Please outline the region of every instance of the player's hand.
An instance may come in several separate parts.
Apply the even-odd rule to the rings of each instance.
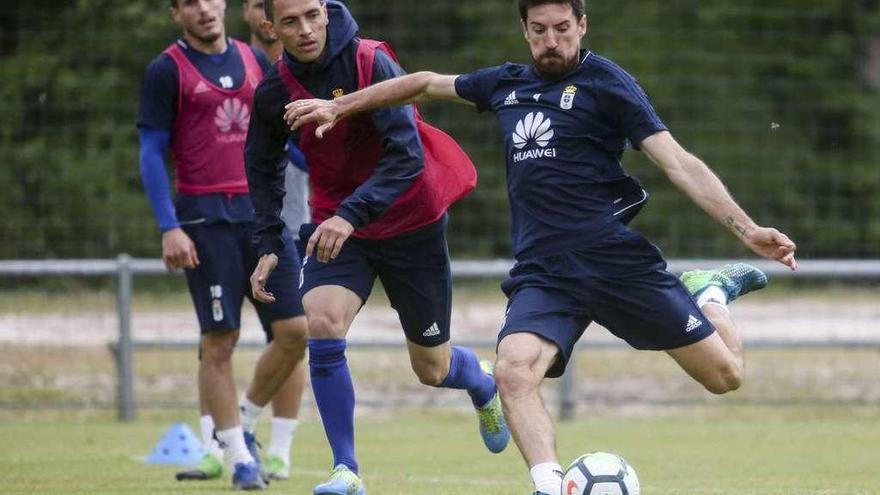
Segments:
[[[795,257],[796,245],[784,234],[773,228],[758,227],[747,232],[742,241],[755,253],[765,258],[776,260],[787,266],[793,271],[797,269],[797,262]]]
[[[306,255],[312,257],[314,252],[317,250],[317,260],[322,263],[326,263],[336,258],[341,250],[343,245],[355,228],[346,220],[338,216],[333,216],[320,224],[309,239],[306,249]]]
[[[267,304],[276,302],[273,294],[265,290],[266,284],[272,272],[276,267],[278,263],[278,259],[277,255],[271,253],[262,256],[250,278],[250,282],[253,296],[255,300]]]
[[[200,264],[197,251],[194,243],[186,233],[180,228],[176,228],[162,233],[162,258],[168,270],[173,271],[177,269],[192,269],[196,267]]]
[[[306,99],[288,103],[285,107],[285,111],[284,118],[291,131],[295,131],[305,124],[314,122],[318,126],[315,131],[315,135],[320,139],[323,138],[324,134],[333,128],[339,117],[339,109],[337,103],[332,101],[317,99]]]

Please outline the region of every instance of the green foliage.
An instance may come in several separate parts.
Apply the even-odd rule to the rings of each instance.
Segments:
[[[849,0],[781,0],[776,2],[705,0],[649,1],[637,2],[587,2],[590,27],[587,43],[592,50],[611,58],[638,77],[676,137],[715,169],[748,211],[761,223],[785,229],[799,244],[803,257],[876,257],[880,251],[880,121],[878,92],[880,5]],[[106,257],[122,251],[144,256],[158,253],[158,235],[139,179],[135,122],[140,81],[145,67],[179,32],[168,17],[166,3],[147,1],[80,0],[65,2],[12,0],[0,5],[0,208],[7,213],[0,223],[0,257]],[[509,60],[527,62],[528,55],[512,0],[412,2],[405,0],[350,0],[365,36],[391,40],[407,69],[459,73]],[[474,114],[464,107],[433,103],[422,108],[429,120],[453,134],[472,155],[481,173],[479,189],[453,208],[450,241],[454,256],[510,256],[502,141],[492,116]],[[652,202],[635,223],[672,256],[730,256],[744,253],[730,235],[679,193],[636,152],[625,157],[627,168],[652,191]],[[246,36],[237,3],[232,2],[226,20],[232,34]]]

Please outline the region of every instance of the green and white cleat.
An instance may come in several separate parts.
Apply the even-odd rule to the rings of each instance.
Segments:
[[[340,464],[333,469],[327,482],[321,484],[316,486],[313,492],[314,495],[366,495],[366,489],[362,481],[359,476],[350,470],[347,466]]]
[[[510,437],[510,431],[503,414],[502,404],[497,391],[490,401],[484,406],[477,408],[480,432],[485,445],[493,453],[499,453],[503,451],[509,443]],[[484,372],[493,377],[494,372],[494,364],[487,360],[482,360],[480,365]]]
[[[263,462],[262,467],[265,477],[271,480],[285,480],[289,479],[290,473],[290,465],[282,457],[275,455],[269,455]]]
[[[224,470],[223,463],[211,453],[206,453],[195,467],[191,470],[187,471],[182,471],[175,474],[178,481],[208,480],[215,479],[222,477]]]
[[[716,286],[722,289],[728,296],[728,302],[731,302],[737,298],[750,292],[762,289],[767,285],[768,281],[766,274],[757,268],[744,263],[737,263],[726,265],[714,270],[695,270],[683,273],[680,279],[686,288],[694,297],[698,297],[705,289],[711,286]]]

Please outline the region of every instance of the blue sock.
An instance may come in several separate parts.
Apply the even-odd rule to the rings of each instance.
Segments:
[[[345,339],[308,339],[311,384],[324,428],[334,456],[334,466],[342,464],[358,474],[358,464],[355,457],[354,446],[354,416],[355,396],[350,373],[345,355],[346,343]]]
[[[474,352],[466,348],[453,346],[452,348],[449,374],[438,387],[457,389],[466,389],[475,407],[481,407],[486,405],[496,393],[495,380],[481,369],[479,359]]]

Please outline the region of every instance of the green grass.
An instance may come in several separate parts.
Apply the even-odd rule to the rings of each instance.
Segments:
[[[609,413],[561,425],[558,440],[561,459],[566,462],[589,450],[610,450],[625,456],[640,474],[644,495],[703,494],[721,495],[782,494],[815,495],[866,495],[880,493],[880,425],[876,408],[788,408],[728,407],[683,408],[671,415],[622,418]],[[146,455],[170,423],[185,417],[194,423],[193,413],[153,413],[132,424],[120,424],[105,415],[66,413],[26,413],[23,418],[7,413],[0,414],[0,433],[7,443],[0,451],[1,492],[7,494],[193,494],[229,492],[229,480],[182,484],[173,480],[174,467],[146,466],[138,460]],[[359,456],[370,494],[506,495],[532,493],[526,470],[513,445],[501,455],[490,455],[480,444],[473,416],[454,412],[417,410],[358,418]],[[315,484],[325,479],[331,460],[319,423],[307,419],[298,431],[294,451],[294,477],[291,481],[274,483],[271,490],[277,493],[307,494]]]

